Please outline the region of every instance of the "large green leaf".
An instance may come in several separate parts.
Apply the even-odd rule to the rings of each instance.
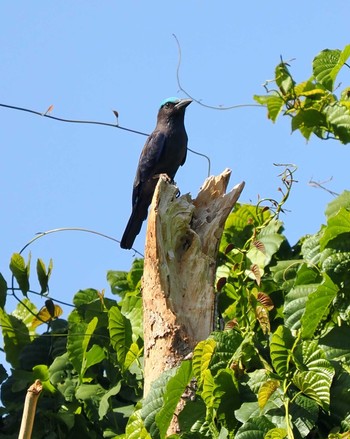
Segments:
[[[348,107],[340,103],[336,102],[329,105],[325,108],[324,113],[326,115],[328,123],[329,123],[333,131],[335,136],[342,142],[340,143],[346,144],[350,142],[350,111]]]
[[[340,70],[346,62],[350,55],[350,46],[348,45],[342,50],[344,51],[326,49],[322,51],[314,58],[313,63],[313,74],[317,81],[324,85],[328,90],[332,92],[334,87],[334,83],[338,74]]]
[[[350,327],[346,324],[343,323],[341,326],[336,326],[322,338],[320,339],[320,343],[323,350],[328,360],[333,361],[340,362],[350,367]]]
[[[132,326],[132,332],[134,341],[139,337],[143,339],[143,327],[142,304],[142,299],[140,296],[129,293],[126,293],[121,302],[120,302],[122,314],[129,320]]]
[[[4,278],[0,272],[0,308],[4,308],[5,306],[7,295],[7,291],[8,289],[6,280]]]
[[[320,284],[310,284],[308,285],[299,285],[291,289],[291,291],[286,295],[285,302],[284,312],[285,316],[285,325],[289,328],[293,330],[301,328],[301,319],[304,314],[307,301],[310,294],[317,290]]]
[[[327,360],[324,352],[318,345],[316,341],[308,342],[306,341],[297,347],[294,358],[298,368],[298,372],[294,374],[293,383],[301,390],[303,394],[315,400],[320,406],[326,410],[328,410],[330,402],[330,388],[334,374],[334,369],[329,361]]]
[[[101,398],[98,411],[100,420],[105,416],[110,409],[109,398],[116,395],[120,392],[121,387],[121,383],[119,381],[118,383],[106,392]]]
[[[240,347],[243,340],[242,335],[234,331],[223,331],[221,332],[213,332],[211,336],[216,342],[216,347],[211,359],[210,366],[210,370],[214,376],[217,372],[217,371],[221,369],[225,369],[229,364],[233,357]]]
[[[323,235],[320,240],[321,250],[325,248],[329,242],[336,238],[341,234],[350,233],[350,213],[345,207],[341,207],[337,213],[329,218],[328,221],[327,226],[324,231]]]
[[[121,312],[117,306],[113,306],[109,311],[109,331],[111,342],[117,354],[118,361],[123,369],[124,367],[125,359],[128,352],[132,343],[132,330],[130,322]]]
[[[317,403],[311,399],[302,395],[297,395],[289,405],[289,411],[293,424],[294,428],[298,430],[301,438],[306,438],[310,432],[315,426],[318,419],[320,409]]]
[[[10,265],[10,269],[18,284],[22,292],[26,295],[29,290],[30,286],[29,285],[30,263],[31,257],[29,253],[28,263],[26,264],[23,257],[18,253],[14,253],[11,258]]]
[[[275,122],[283,107],[285,103],[284,99],[278,94],[272,92],[271,94],[267,95],[254,95],[254,99],[260,104],[266,106],[268,111],[268,118]]]
[[[4,349],[6,357],[6,361],[11,364],[14,368],[19,366],[19,356],[21,351],[24,347],[30,343],[30,338],[28,329],[24,323],[20,320],[14,316],[8,314],[0,307],[0,323],[2,331],[4,345]]]
[[[350,208],[350,191],[345,190],[337,197],[328,204],[325,212],[327,219],[337,214],[341,207],[345,207],[344,208],[349,210]]]
[[[158,426],[156,422],[156,416],[163,405],[164,401],[164,394],[166,390],[166,386],[172,376],[173,377],[176,373],[178,369],[174,368],[166,371],[162,373],[162,374],[157,380],[153,382],[150,390],[148,394],[144,400],[141,412],[141,416],[144,421],[144,425],[147,430],[150,434],[152,438],[160,438]]]
[[[269,430],[275,428],[275,425],[264,416],[256,417],[251,418],[239,428],[235,436],[235,439],[264,439]]]
[[[216,343],[214,339],[209,338],[209,339],[199,342],[195,348],[193,355],[192,365],[194,374],[198,381],[199,386],[202,382],[204,372],[208,369],[210,362],[216,346]]]
[[[102,347],[98,346],[99,345],[94,344],[90,349],[86,351],[84,357],[83,356],[82,369],[82,376],[84,376],[88,368],[94,365],[99,363],[105,359],[105,353]]]
[[[271,338],[270,349],[270,354],[273,366],[278,375],[282,378],[284,378],[288,372],[290,368],[290,362],[292,357],[291,353],[295,340],[292,335],[290,330],[286,327],[280,325],[273,334]]]
[[[177,406],[192,376],[192,369],[190,361],[183,361],[177,370],[174,376],[170,378],[166,386],[166,389],[164,395],[164,402],[162,407],[156,415],[155,420],[159,428],[160,436],[165,437],[167,431]]]
[[[263,228],[257,236],[247,254],[248,259],[254,264],[258,265],[261,269],[265,268],[270,262],[272,257],[278,250],[280,246],[284,240],[284,237],[279,233],[282,227],[282,222],[274,218],[267,226]]]
[[[78,323],[74,323],[70,322],[69,325],[69,331],[67,341],[67,350],[69,359],[73,365],[75,370],[79,375],[81,374],[84,355],[83,339],[84,339],[87,327],[87,324],[83,322]]]
[[[125,438],[128,439],[153,439],[153,438],[150,434],[145,427],[143,420],[141,416],[141,410],[137,410],[139,411],[134,412],[129,419],[126,429],[126,433]]]
[[[318,286],[316,290],[309,294],[306,303],[305,312],[301,318],[302,332],[302,336],[304,339],[311,338],[324,317],[329,313],[329,309],[339,289],[325,273],[324,276],[324,281]]]
[[[331,393],[330,414],[333,425],[341,425],[345,432],[350,430],[350,391],[349,393],[350,385],[350,376],[349,372],[345,370],[338,366],[336,375],[335,375],[331,389]]]

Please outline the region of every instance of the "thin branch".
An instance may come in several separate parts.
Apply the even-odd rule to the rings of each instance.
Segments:
[[[310,180],[308,184],[312,187],[316,187],[315,188],[321,189],[327,192],[331,195],[337,197],[335,196],[339,196],[339,193],[337,193],[325,187],[324,184],[326,184],[330,182],[333,178],[334,177],[331,177],[327,180],[322,182],[318,182],[311,179]]]
[[[114,124],[105,122],[86,120],[82,120],[68,119],[56,117],[49,114],[44,113],[29,109],[0,103],[0,107],[3,107],[20,111],[26,112],[44,117],[58,121],[67,123],[86,124],[98,125],[107,126],[123,130],[137,134],[148,136],[148,134],[140,131],[124,127],[118,124]]]
[[[111,127],[116,128],[133,133],[149,137],[147,133],[132,129],[124,127],[118,124],[118,118],[116,124],[104,122],[88,120],[83,120],[69,119],[57,117],[48,114],[54,106],[51,105],[47,111],[43,113],[35,110],[29,109],[22,107],[14,106],[0,103],[0,107],[26,112],[43,117],[66,123],[85,124],[98,125]],[[207,155],[198,152],[192,149],[188,148],[191,153],[204,157],[208,162],[208,177],[210,174],[211,164],[210,159]],[[113,112],[117,118],[118,113],[114,109]]]
[[[180,91],[184,93],[187,97],[191,99],[198,104],[206,108],[217,110],[230,110],[239,108],[250,107],[259,107],[264,108],[258,104],[240,104],[229,106],[224,106],[222,105],[216,106],[205,104],[200,100],[194,97],[185,90],[181,84],[180,77],[180,68],[182,60],[182,53],[180,44],[178,39],[176,35],[172,34],[177,44],[178,50],[178,62],[176,72],[177,84]]]

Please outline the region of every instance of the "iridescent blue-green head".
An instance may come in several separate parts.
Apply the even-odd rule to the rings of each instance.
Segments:
[[[161,103],[158,115],[158,121],[176,119],[180,117],[183,119],[186,107],[193,101],[190,99],[180,99],[176,97],[171,97],[164,99]]]

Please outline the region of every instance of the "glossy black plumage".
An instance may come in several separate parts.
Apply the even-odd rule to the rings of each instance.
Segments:
[[[132,248],[134,241],[142,226],[143,221],[147,218],[148,208],[151,203],[158,179],[159,174],[167,174],[172,181],[180,165],[183,165],[186,159],[187,149],[187,136],[184,125],[184,119],[185,109],[192,101],[188,99],[169,98],[163,102],[158,112],[156,128],[148,138],[142,151],[139,161],[133,186],[132,203],[132,212],[120,243],[121,248],[128,249]]]

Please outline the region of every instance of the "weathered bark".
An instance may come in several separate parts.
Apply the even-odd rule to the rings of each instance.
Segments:
[[[145,255],[144,275],[142,285],[145,352],[145,379],[144,396],[148,393],[152,382],[164,371],[178,365],[193,349],[198,342],[208,337],[213,328],[215,295],[214,288],[217,254],[219,244],[226,219],[244,187],[244,183],[240,183],[225,195],[231,172],[228,168],[218,177],[209,177],[204,183],[196,199],[192,200],[189,194],[176,198],[178,189],[160,177],[153,199],[148,220]]]

